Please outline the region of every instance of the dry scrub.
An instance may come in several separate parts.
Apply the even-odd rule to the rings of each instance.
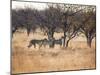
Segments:
[[[55,48],[49,48],[47,45],[46,48],[42,47],[41,49],[38,49],[38,45],[36,49],[34,47],[28,48],[27,47],[29,43],[30,40],[34,38],[35,38],[39,39],[44,38],[48,36],[45,36],[41,33],[35,33],[34,36],[32,32],[29,37],[27,36],[26,32],[16,32],[14,35],[13,39],[12,40],[12,73],[21,73],[38,72],[54,71],[67,70],[72,70],[89,69],[95,69],[96,65],[95,60],[95,40],[93,40],[92,44],[92,48],[88,48],[86,44],[86,40],[84,36],[76,37],[70,41],[69,46],[68,48],[60,48],[59,45],[56,45]],[[54,36],[57,38],[61,37],[62,35],[62,33],[56,33]]]

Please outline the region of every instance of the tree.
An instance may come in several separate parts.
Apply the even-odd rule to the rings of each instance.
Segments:
[[[46,29],[47,36],[48,34],[48,39],[50,40],[52,44],[49,46],[51,47],[55,46],[53,44],[55,43],[53,42],[55,29],[61,24],[61,10],[58,5],[49,5],[48,8],[43,11],[41,11],[41,18],[40,16],[41,20],[41,26],[45,31]]]
[[[32,8],[27,7],[23,9],[22,8],[20,9],[14,9],[12,12],[12,26],[13,26],[18,29],[19,28],[25,28],[27,31],[27,35],[29,35],[32,30],[34,32],[36,29],[39,23],[38,22],[38,11],[36,9],[32,9]]]
[[[81,7],[83,6],[77,5],[65,5],[64,3],[63,8],[64,13],[63,11],[62,22],[62,27],[64,34],[64,38],[63,47],[68,47],[68,45],[69,41],[75,37],[77,33],[80,29],[81,25],[80,27],[80,23],[79,18],[81,17],[80,14],[80,13],[85,9]]]
[[[18,28],[22,28],[22,26],[24,23],[23,22],[24,20],[22,19],[24,19],[22,15],[21,14],[23,13],[19,13],[22,11],[20,10],[16,10],[18,9],[14,10],[13,8],[12,13],[12,37],[13,35],[18,29]]]
[[[94,9],[87,11],[89,12],[84,12],[83,16],[84,14],[84,20],[81,28],[82,34],[83,32],[86,37],[87,41],[87,45],[91,48],[92,39],[96,36],[96,15],[95,6]]]
[[[33,31],[34,32],[35,31],[37,26],[35,26],[39,24],[37,24],[38,22],[37,23],[38,19],[37,21],[36,17],[38,13],[38,11],[34,9],[27,7],[24,9],[24,16],[23,14],[24,18],[23,20],[25,20],[24,23],[25,21],[24,26],[27,30],[27,34],[29,37],[30,32]]]

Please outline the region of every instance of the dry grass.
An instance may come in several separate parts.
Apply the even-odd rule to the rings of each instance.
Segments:
[[[67,70],[71,70],[88,69],[95,69],[96,65],[95,60],[95,39],[92,43],[92,48],[88,48],[86,44],[86,39],[83,37],[77,37],[70,41],[69,46],[68,48],[59,48],[61,47],[57,46],[57,44],[55,48],[48,48],[48,46],[45,48],[43,47],[40,49],[39,50],[37,46],[36,50],[34,47],[28,48],[27,48],[29,41],[30,40],[34,38],[40,39],[48,36],[43,36],[41,32],[41,34],[39,33],[35,33],[34,36],[31,32],[31,36],[30,34],[29,38],[25,32],[20,33],[18,32],[16,32],[13,39],[12,40],[12,73],[19,73],[40,72],[52,71]],[[62,35],[62,33],[57,34],[56,32],[55,37],[58,38]]]

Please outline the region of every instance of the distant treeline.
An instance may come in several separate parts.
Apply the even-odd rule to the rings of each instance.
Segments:
[[[63,42],[64,47],[68,47],[68,44],[70,40],[76,36],[78,32],[79,32],[83,33],[86,37],[87,41],[87,44],[90,48],[91,46],[92,39],[96,36],[96,10],[95,6],[91,6],[75,5],[59,4],[47,4],[47,8],[43,10],[38,10],[31,7],[31,8],[29,7],[17,9],[12,9],[12,34],[19,28],[25,28],[27,31],[27,35],[29,35],[31,31],[34,32],[38,28],[42,29],[40,30],[47,34],[48,38],[49,39],[54,38],[54,33],[56,32],[63,31],[64,43]]]

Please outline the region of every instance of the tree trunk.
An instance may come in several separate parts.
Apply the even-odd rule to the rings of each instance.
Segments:
[[[27,29],[27,35],[29,36],[31,30],[29,29]]]
[[[64,38],[63,47],[65,47],[66,35],[66,31],[64,31]]]
[[[67,47],[65,46],[66,38],[66,32],[67,22],[64,22],[64,30],[63,28],[64,32],[64,38],[63,47]]]
[[[85,34],[87,39],[87,43],[88,47],[92,48],[91,47],[91,44],[92,40],[91,36],[88,32],[87,34]]]
[[[88,36],[87,39],[87,45],[91,48],[92,39]]]
[[[26,27],[27,31],[27,32],[28,37],[31,31],[31,27],[28,23],[27,25],[27,29]]]
[[[53,48],[54,46],[54,36],[53,38],[54,34],[54,30],[50,29],[48,33],[49,45],[50,48]]]
[[[70,40],[67,40],[66,44],[66,48],[67,48]]]

